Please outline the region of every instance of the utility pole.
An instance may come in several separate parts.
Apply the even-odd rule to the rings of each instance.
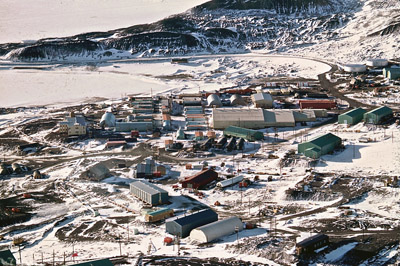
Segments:
[[[250,215],[250,196],[249,198],[249,217]]]
[[[22,258],[21,253],[20,244],[17,246],[19,247],[19,251],[20,263],[22,266]]]
[[[122,256],[122,252],[121,243],[121,236],[119,235],[118,239],[120,251],[120,256]]]
[[[241,206],[243,202],[243,199],[242,201],[243,195],[242,186],[240,186],[241,198]]]
[[[53,248],[53,266],[55,266],[55,253]]]
[[[73,249],[72,254],[73,262],[75,262],[75,256],[74,252],[75,254],[74,249],[74,243],[73,241],[72,246]]]
[[[237,248],[239,243],[238,241],[238,237],[239,227],[237,226],[235,226],[235,230],[237,237],[237,242],[236,240]]]

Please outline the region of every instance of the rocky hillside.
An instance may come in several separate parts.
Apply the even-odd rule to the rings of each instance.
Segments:
[[[65,38],[39,40],[35,43],[25,44],[6,44],[0,45],[0,54],[3,58],[11,60],[33,61],[40,60],[44,61],[109,59],[146,56],[182,55],[196,53],[209,53],[242,52],[251,49],[263,49],[270,52],[292,52],[301,53],[313,47],[318,47],[322,44],[329,44],[333,45],[346,39],[353,41],[368,38],[373,39],[377,36],[388,35],[396,36],[400,25],[399,2],[394,0],[385,1],[375,0],[233,0],[213,0],[184,13],[170,17],[152,24],[139,25],[107,32],[93,32]],[[378,12],[375,17],[368,21],[364,19],[371,14],[371,10]],[[359,23],[363,20],[363,32],[356,28],[355,22]],[[388,14],[385,21],[376,17],[383,17]]]

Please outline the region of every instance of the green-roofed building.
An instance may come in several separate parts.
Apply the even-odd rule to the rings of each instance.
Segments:
[[[16,260],[11,251],[7,249],[7,250],[0,251],[0,266],[15,266],[16,264]]]
[[[354,125],[358,123],[362,120],[364,115],[367,111],[361,108],[357,108],[349,111],[338,116],[338,122],[339,124],[343,124]]]
[[[371,124],[379,124],[386,119],[387,119],[393,116],[393,111],[391,108],[384,106],[377,108],[364,114],[364,122]]]
[[[313,139],[307,142],[299,144],[298,147],[298,153],[303,153],[305,156],[316,159],[323,155],[331,152],[341,145],[342,141],[341,138],[338,137],[330,133],[323,135]]]
[[[392,80],[396,80],[400,78],[400,68],[384,68],[383,71],[383,75],[384,77],[389,79]]]
[[[227,136],[242,138],[248,140],[248,141],[261,140],[264,138],[264,134],[262,132],[250,129],[240,127],[232,126],[228,126],[223,132],[224,135]]]
[[[114,264],[108,259],[103,259],[101,260],[90,261],[86,262],[77,264],[70,265],[73,266],[114,266]]]

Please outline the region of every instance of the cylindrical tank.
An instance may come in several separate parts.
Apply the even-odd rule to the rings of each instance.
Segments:
[[[210,94],[207,98],[207,102],[208,106],[215,106],[219,107],[222,106],[222,105],[221,101],[218,95],[214,94]]]
[[[365,72],[366,70],[366,66],[362,64],[345,64],[347,65],[343,65],[342,68],[345,72],[354,73],[361,72]]]
[[[366,61],[366,65],[372,67],[383,67],[388,65],[388,60],[386,59],[369,59]]]

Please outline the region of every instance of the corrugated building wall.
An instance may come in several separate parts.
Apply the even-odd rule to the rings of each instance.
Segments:
[[[362,121],[363,117],[366,112],[367,111],[361,108],[357,108],[352,110],[351,110],[338,116],[338,123],[341,124],[345,124],[354,125]]]
[[[149,204],[154,205],[164,204],[168,202],[169,196],[168,197],[168,192],[162,189],[155,185],[145,181],[137,181],[130,184],[130,192],[137,197],[143,201]]]
[[[249,141],[262,140],[264,137],[263,133],[259,131],[254,130],[240,127],[232,126],[230,126],[226,128],[223,133],[225,136],[229,136],[234,137],[243,138]]]
[[[180,216],[176,218],[172,219],[166,221],[166,231],[173,235],[178,235],[183,238],[187,237],[194,228],[217,221],[218,219],[218,214],[211,209],[205,209],[198,212],[186,215]]]
[[[342,139],[330,133],[327,133],[327,134],[320,136],[309,141],[304,143],[298,144],[298,152],[312,158],[318,158],[322,155],[332,152],[333,150],[341,145]]]
[[[393,115],[393,111],[391,108],[384,106],[382,106],[366,113],[365,113],[363,118],[364,120],[364,122],[372,124],[378,124],[384,120],[385,119],[392,116]]]

